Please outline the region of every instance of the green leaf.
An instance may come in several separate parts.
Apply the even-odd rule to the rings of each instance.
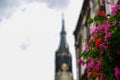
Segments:
[[[119,38],[120,36],[120,31],[118,31],[112,34],[112,38]]]
[[[99,19],[98,15],[97,17],[96,15],[94,18],[94,21],[98,21]]]
[[[111,33],[115,33],[117,30],[117,26],[113,26],[115,27],[111,27],[110,30],[111,31],[113,32]]]
[[[94,51],[93,50],[89,50],[89,52],[83,56],[86,57],[84,58],[95,56],[96,55]]]
[[[84,51],[78,55],[80,56],[81,57],[82,57],[88,52]]]
[[[106,17],[104,16],[103,16],[99,18],[101,20],[99,21],[104,21]]]
[[[116,17],[115,16],[111,16],[111,21],[115,21],[116,19]]]
[[[120,0],[118,0],[117,4],[120,4]]]
[[[91,20],[88,20],[88,24],[89,24],[93,23],[93,19],[89,19]]]

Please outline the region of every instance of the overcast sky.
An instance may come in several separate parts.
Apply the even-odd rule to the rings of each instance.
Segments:
[[[74,37],[73,32],[74,32],[78,18],[81,8],[83,0],[0,0],[0,80],[50,80],[54,80],[54,66],[55,66],[54,62],[55,56],[55,52],[58,48],[60,41],[59,42],[60,38],[61,25],[61,12],[64,12],[65,24],[65,28],[67,32],[67,40],[69,47],[69,49],[72,55],[73,63],[73,72],[75,80],[76,78],[76,65],[75,56]]]

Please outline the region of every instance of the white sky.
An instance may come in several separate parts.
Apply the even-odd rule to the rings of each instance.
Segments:
[[[16,10],[9,19],[4,19],[0,24],[0,80],[48,80],[54,80],[55,75],[54,72],[54,66],[55,66],[54,62],[55,56],[55,51],[57,50],[60,43],[60,39],[61,23],[61,11],[59,10],[51,9],[47,8],[46,4],[44,3],[35,3],[27,4],[23,5]],[[79,14],[80,14],[80,10],[82,3],[83,0],[71,0],[71,1],[68,7],[64,10],[65,22],[65,26],[67,33],[67,43],[68,41],[70,51],[72,55],[73,63],[73,71],[74,77],[76,80],[76,67],[75,54],[74,39],[73,32],[75,29]]]

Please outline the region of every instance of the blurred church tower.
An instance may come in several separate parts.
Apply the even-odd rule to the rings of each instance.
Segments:
[[[73,80],[72,67],[72,63],[71,54],[70,54],[68,45],[66,41],[66,34],[64,21],[64,17],[62,14],[62,29],[60,35],[60,44],[58,50],[56,51],[55,58],[55,80]]]

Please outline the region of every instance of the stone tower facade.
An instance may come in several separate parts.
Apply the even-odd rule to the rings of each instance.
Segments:
[[[66,34],[64,22],[63,15],[62,17],[62,29],[60,35],[60,44],[58,50],[56,51],[55,58],[55,80],[73,80],[72,69],[72,62],[71,55],[69,51],[68,45],[66,41]]]

